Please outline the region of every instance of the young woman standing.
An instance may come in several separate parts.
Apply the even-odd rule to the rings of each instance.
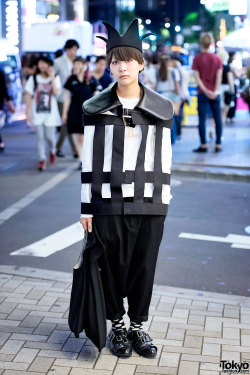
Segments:
[[[170,191],[171,149],[170,129],[172,125],[173,109],[171,102],[138,82],[138,76],[144,65],[142,50],[142,41],[148,34],[140,38],[138,21],[136,18],[122,37],[110,24],[104,22],[108,32],[108,39],[104,38],[107,45],[107,61],[115,82],[113,86],[106,89],[83,104],[85,133],[82,161],[81,223],[85,231],[93,232],[97,242],[101,241],[104,250],[99,262],[106,307],[106,318],[112,322],[112,329],[108,337],[108,345],[111,353],[119,357],[131,357],[132,347],[138,354],[147,358],[154,358],[157,353],[157,348],[142,327],[142,322],[147,321],[152,291],[156,263],[164,227],[164,222],[171,197]],[[128,332],[123,320],[124,311],[123,300],[124,296],[128,298],[130,325]]]

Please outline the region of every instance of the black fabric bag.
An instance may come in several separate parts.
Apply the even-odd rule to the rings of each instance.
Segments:
[[[107,333],[106,328],[106,316],[105,303],[100,272],[98,264],[98,258],[103,254],[103,247],[101,242],[97,241],[93,232],[89,233],[85,232],[81,253],[78,261],[73,270],[73,280],[71,294],[68,322],[71,330],[75,335],[75,337],[79,337],[79,335],[84,329],[86,335],[96,346],[100,351],[106,344],[106,337]]]
[[[230,91],[225,91],[224,94],[224,101],[226,105],[230,105],[231,102],[234,98],[234,94]]]

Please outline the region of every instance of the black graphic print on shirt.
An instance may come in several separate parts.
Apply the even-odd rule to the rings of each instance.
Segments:
[[[49,83],[38,83],[36,93],[36,112],[41,113],[47,113],[51,111],[51,104],[52,90],[52,86],[51,82]]]

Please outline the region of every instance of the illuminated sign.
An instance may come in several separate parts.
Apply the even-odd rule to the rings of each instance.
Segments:
[[[234,15],[246,15],[247,13],[247,9],[248,5],[247,4],[247,0],[240,0],[242,1],[234,0],[229,0],[229,14]]]
[[[212,12],[217,11],[224,11],[229,9],[229,0],[207,0],[205,4],[206,8],[210,11]],[[237,0],[236,0],[236,1],[240,2]]]
[[[19,42],[19,34],[18,7],[18,1],[16,0],[8,0],[6,1],[5,14],[6,34],[6,38],[11,46],[14,47],[18,46]]]

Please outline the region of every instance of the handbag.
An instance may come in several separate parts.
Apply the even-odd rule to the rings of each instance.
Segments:
[[[226,105],[230,105],[230,104],[234,97],[234,93],[233,93],[230,91],[225,91],[224,94],[224,102]]]

